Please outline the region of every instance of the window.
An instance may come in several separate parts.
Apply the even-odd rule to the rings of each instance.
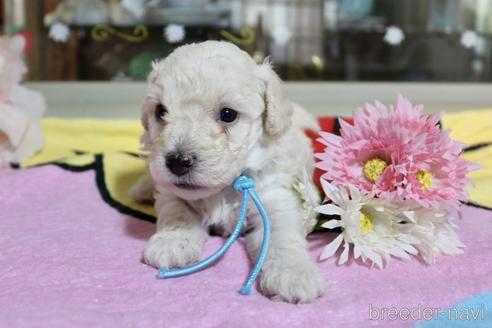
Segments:
[[[492,80],[491,56],[492,0],[221,0],[49,0],[39,1],[5,0],[2,12],[3,30],[8,34],[23,33],[29,40],[31,46],[27,57],[31,80],[145,80],[152,61],[164,57],[181,44],[209,40],[226,40],[234,43],[245,50],[259,62],[269,56],[283,80],[353,81],[467,81],[487,82]]]

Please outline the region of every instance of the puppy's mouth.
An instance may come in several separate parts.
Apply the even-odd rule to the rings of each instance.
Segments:
[[[205,188],[205,187],[193,184],[187,183],[185,183],[181,182],[183,183],[174,183],[174,187],[175,186],[178,188],[186,190],[200,190]]]

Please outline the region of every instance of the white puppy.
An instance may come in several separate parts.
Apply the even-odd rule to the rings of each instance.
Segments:
[[[238,219],[241,195],[232,189],[231,184],[242,172],[254,178],[258,192],[268,211],[272,229],[268,254],[260,276],[260,288],[266,295],[291,302],[309,302],[322,294],[326,283],[308,254],[306,237],[315,223],[314,207],[318,205],[319,196],[312,182],[313,158],[310,141],[303,132],[304,127],[318,128],[313,117],[287,100],[282,91],[281,82],[268,63],[256,65],[249,55],[230,43],[213,41],[181,46],[165,59],[154,65],[148,80],[148,90],[144,101],[142,121],[146,130],[141,141],[150,152],[148,164],[152,179],[145,177],[132,190],[134,198],[142,200],[149,197],[155,184],[155,209],[158,214],[157,231],[151,238],[144,252],[144,261],[153,266],[171,268],[184,266],[199,259],[208,234],[207,229],[212,226],[221,228],[225,235],[230,234]],[[262,224],[256,209],[251,205],[245,230],[249,231],[245,237],[248,251],[252,260],[256,259],[262,239]]]

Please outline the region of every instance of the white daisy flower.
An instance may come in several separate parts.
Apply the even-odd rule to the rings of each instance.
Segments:
[[[402,229],[413,237],[419,241],[415,246],[426,263],[430,265],[435,263],[436,258],[442,254],[451,255],[455,255],[462,254],[465,246],[459,239],[455,231],[456,227],[452,213],[445,209],[440,209],[422,208],[417,208],[405,211],[405,215],[408,220],[408,224],[402,226]]]
[[[70,30],[68,26],[66,24],[62,23],[55,23],[51,25],[49,32],[49,37],[53,40],[57,42],[66,42],[68,39],[70,34]]]
[[[416,238],[399,228],[402,224],[396,208],[382,201],[361,193],[355,186],[342,187],[338,188],[321,179],[322,186],[326,196],[334,203],[322,205],[316,208],[317,212],[329,215],[339,215],[341,219],[327,221],[321,226],[328,229],[342,227],[342,233],[326,246],[320,257],[323,260],[333,256],[343,243],[344,249],[339,258],[339,265],[344,264],[348,261],[350,245],[353,244],[353,255],[355,259],[361,258],[364,263],[367,259],[381,269],[386,261],[387,264],[392,256],[403,259],[410,259],[410,254],[415,256],[418,252],[414,246],[419,242]]]

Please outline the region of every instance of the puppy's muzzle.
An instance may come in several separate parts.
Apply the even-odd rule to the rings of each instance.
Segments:
[[[170,152],[165,157],[167,167],[174,175],[179,176],[185,175],[191,171],[194,165],[195,160],[195,156],[191,154],[187,154],[180,152]]]

